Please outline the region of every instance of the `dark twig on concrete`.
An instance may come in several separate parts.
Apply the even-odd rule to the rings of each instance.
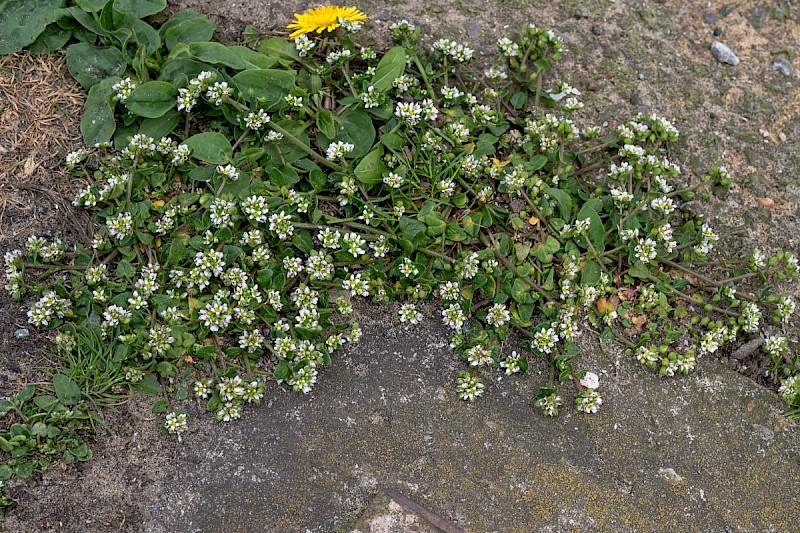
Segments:
[[[402,494],[391,488],[385,488],[383,492],[399,504],[415,512],[421,517],[437,528],[447,533],[464,533],[464,530],[454,525],[418,504]]]

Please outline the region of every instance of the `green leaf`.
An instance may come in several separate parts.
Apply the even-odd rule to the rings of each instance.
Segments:
[[[214,132],[207,132],[194,135],[186,140],[185,143],[192,151],[192,156],[199,160],[209,163],[220,165],[227,163],[230,159],[232,155],[232,148],[230,142],[224,135]]]
[[[118,21],[117,26],[123,28],[111,33],[124,42],[125,38],[124,36],[129,32],[136,43],[144,46],[146,51],[145,56],[149,55],[156,51],[161,45],[161,40],[156,30],[147,23],[131,15],[126,15]]]
[[[521,262],[525,260],[528,256],[530,252],[532,246],[530,241],[526,241],[524,242],[519,242],[515,243],[514,247],[517,260]]]
[[[531,254],[542,263],[548,263],[552,262],[553,255],[559,251],[561,247],[560,242],[552,236],[548,236],[545,243],[536,245],[531,249]]]
[[[316,118],[316,125],[318,130],[326,137],[330,140],[335,138],[336,134],[336,126],[334,122],[334,117],[332,112],[328,111],[320,111]]]
[[[132,391],[145,396],[155,396],[161,393],[162,388],[157,378],[152,374],[146,374],[141,380],[131,385]]]
[[[117,266],[116,273],[115,273],[117,277],[121,277],[127,279],[132,279],[136,272],[132,265],[129,261],[125,260],[121,260]]]
[[[304,253],[308,255],[314,249],[313,242],[310,232],[307,230],[302,230],[295,233],[292,238],[292,244],[297,248]]]
[[[176,366],[170,362],[166,361],[161,361],[155,366],[155,370],[163,377],[172,377],[178,374],[178,370]]]
[[[71,29],[64,29],[56,23],[54,23],[47,26],[44,32],[39,35],[35,41],[28,46],[28,50],[32,53],[37,54],[46,54],[53,53],[63,48],[72,35]]]
[[[155,139],[160,139],[167,136],[174,131],[181,119],[181,114],[175,110],[170,110],[160,117],[156,118],[148,118],[143,120],[139,129],[139,133],[146,135]]]
[[[111,78],[102,81],[92,87],[89,91],[81,118],[80,129],[84,143],[88,146],[109,141],[115,132],[116,126],[113,107],[109,102],[109,96],[113,92],[112,85],[117,82],[120,78]]]
[[[27,463],[23,463],[16,466],[15,470],[16,476],[22,479],[26,479],[32,475],[34,470],[34,464],[29,462]]]
[[[91,459],[93,455],[93,453],[86,443],[82,442],[77,446],[71,450],[71,451],[76,458],[80,461],[87,461]]]
[[[246,66],[240,57],[226,46],[220,43],[214,42],[194,42],[189,45],[189,51],[194,58],[208,63],[225,65],[235,70],[242,70]]]
[[[406,63],[406,54],[404,48],[397,46],[387,51],[378,63],[375,74],[369,83],[376,91],[385,92],[391,88],[394,80],[403,74]]]
[[[527,94],[524,92],[517,92],[512,95],[510,99],[510,103],[513,108],[518,110],[522,109],[526,106],[527,102]]]
[[[372,150],[368,155],[361,160],[354,170],[356,178],[362,183],[368,186],[372,186],[382,181],[383,174],[389,170],[383,160],[383,148],[379,145],[376,149]]]
[[[549,187],[544,189],[544,192],[552,198],[555,199],[558,204],[561,218],[565,220],[571,220],[571,214],[573,203],[568,193],[560,189]]]
[[[158,118],[164,115],[176,105],[176,99],[179,91],[170,83],[163,81],[151,81],[136,87],[126,100],[125,105],[131,112],[137,115],[148,118]]]
[[[355,159],[365,156],[371,149],[376,136],[376,132],[371,118],[368,113],[358,109],[350,109],[340,116],[335,118],[336,126],[336,130],[335,141],[341,141],[348,142],[354,145],[354,150],[346,156],[348,159]],[[317,141],[324,152],[334,139],[327,139],[323,137],[318,137]]]
[[[272,161],[282,161],[291,164],[305,157],[307,153],[287,138],[285,138],[277,143],[268,143],[265,148]],[[290,133],[293,137],[306,146],[310,146],[309,138],[305,130],[304,124],[288,119],[284,119],[275,123]]]
[[[259,46],[258,52],[269,57],[274,57],[292,62],[300,59],[299,58],[295,45],[290,41],[284,38],[274,37],[267,40]]]
[[[601,266],[595,259],[588,259],[581,272],[581,285],[586,286],[593,286],[600,280],[601,274]]]
[[[62,14],[60,8],[66,8],[65,0],[8,0],[0,3],[0,55],[10,54],[21,50],[26,46],[34,42],[41,33],[45,31],[46,27],[57,20]]]
[[[273,373],[273,378],[279,381],[286,380],[291,374],[291,369],[288,364],[285,360],[281,360],[278,364]]]
[[[67,10],[72,16],[84,29],[89,31],[92,34],[100,36],[107,36],[107,32],[102,27],[92,14],[88,13],[77,6],[73,6],[67,9]]]
[[[122,75],[128,65],[121,51],[116,48],[104,48],[96,47],[86,43],[77,43],[68,47],[66,51],[67,66],[70,73],[84,88],[88,89],[106,78]]]
[[[530,159],[529,164],[530,170],[534,171],[539,170],[544,167],[549,160],[547,157],[541,154],[538,154]]]
[[[462,227],[455,221],[452,220],[447,223],[445,234],[446,239],[458,242],[465,241],[468,237],[466,233]]]
[[[77,384],[67,376],[62,374],[55,374],[53,377],[53,383],[56,395],[61,403],[66,406],[76,405],[81,400],[81,392]]]
[[[601,220],[596,210],[587,204],[584,204],[577,216],[577,220],[590,219],[590,225],[587,234],[590,241],[598,253],[602,253],[605,249],[605,231]]]
[[[159,399],[154,402],[152,406],[152,411],[155,413],[165,413],[167,410],[167,403],[165,399]]]
[[[113,8],[116,12],[123,13],[128,13],[140,19],[159,13],[166,8],[166,0],[114,0],[113,4]]]
[[[269,182],[274,185],[281,186],[291,185],[300,181],[300,177],[294,168],[289,165],[277,165],[269,170],[268,174],[269,176]]]
[[[262,107],[268,110],[283,100],[292,90],[294,86],[294,76],[286,71],[274,69],[247,69],[234,76],[233,80],[246,101],[251,102],[259,100]]]
[[[275,66],[279,61],[275,58],[266,56],[245,46],[234,46],[232,45],[228,47],[237,54],[246,64],[246,69],[270,69]]]
[[[399,135],[395,133],[388,133],[381,136],[381,143],[385,146],[391,150],[396,151],[402,150],[405,144],[403,138]]]
[[[35,392],[35,385],[29,385],[24,387],[20,392],[16,394],[16,398],[21,402],[29,401],[34,396]]]
[[[107,0],[75,0],[75,4],[83,10],[89,12],[100,12],[103,8],[107,2]]]
[[[643,266],[639,264],[635,264],[626,272],[631,276],[638,279],[650,279],[651,275],[649,271]]]
[[[210,41],[215,30],[215,25],[207,16],[198,14],[194,11],[190,9],[176,12],[167,22],[163,24],[159,30],[160,37],[170,52],[177,44],[182,43],[188,44],[196,42],[205,42]]]
[[[407,240],[416,245],[421,244],[425,239],[425,234],[427,227],[421,221],[407,217],[401,217],[401,218],[398,224],[399,233],[402,238]]]
[[[185,75],[190,79],[196,77],[205,70],[216,72],[216,70],[208,64],[203,62],[186,57],[170,57],[162,66],[159,78],[161,80],[173,82],[181,75]]]

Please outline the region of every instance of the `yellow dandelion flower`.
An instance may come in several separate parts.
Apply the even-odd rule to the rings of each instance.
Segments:
[[[321,33],[324,31],[332,31],[340,26],[339,20],[351,22],[360,22],[366,20],[367,16],[355,7],[325,6],[317,8],[313,8],[302,14],[294,14],[296,20],[287,26],[287,30],[294,30],[288,38],[294,39],[304,34],[314,32]]]

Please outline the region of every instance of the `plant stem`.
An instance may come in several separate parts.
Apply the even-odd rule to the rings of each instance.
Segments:
[[[328,160],[317,153],[311,148],[303,143],[288,131],[280,126],[271,121],[267,125],[275,131],[283,135],[287,139],[309,155],[311,158],[333,170],[340,171],[344,171],[343,167],[333,162]]]
[[[524,283],[542,295],[548,302],[552,301],[548,295],[546,290],[529,278],[520,276],[512,263],[500,252],[492,234],[488,232],[488,240],[486,234],[482,233],[481,232],[480,237],[483,243],[493,251],[496,257],[501,263]]]
[[[237,140],[232,147],[232,151],[235,151],[236,149],[239,145],[244,139],[247,134],[251,131],[249,127],[248,127]]]

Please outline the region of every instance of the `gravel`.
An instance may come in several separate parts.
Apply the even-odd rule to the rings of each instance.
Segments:
[[[712,53],[717,60],[721,62],[736,66],[741,62],[733,51],[725,44],[719,41],[714,41],[711,47]]]

